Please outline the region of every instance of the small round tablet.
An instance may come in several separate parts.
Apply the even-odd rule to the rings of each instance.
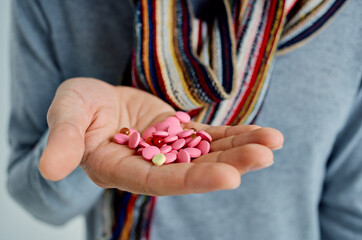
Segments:
[[[202,140],[198,145],[197,147],[201,152],[202,155],[204,155],[208,153],[209,153],[210,149],[210,143],[208,141],[204,140]]]
[[[182,163],[190,163],[191,159],[190,154],[186,151],[183,149],[181,149],[177,155],[177,162]]]
[[[166,160],[166,158],[164,154],[162,153],[158,153],[160,154],[156,154],[152,159],[153,164],[159,166],[164,164]]]
[[[190,122],[191,118],[189,115],[189,114],[186,113],[181,111],[177,111],[175,114],[175,116],[179,119],[181,123],[186,123]]]
[[[166,153],[164,154],[166,158],[165,164],[166,162],[166,164],[174,162],[177,158],[177,154],[170,152],[168,153]]]
[[[201,156],[201,150],[200,150],[196,148],[185,148],[184,150],[188,152],[189,153],[191,158],[196,158]]]
[[[177,150],[181,148],[185,145],[185,139],[179,139],[177,140],[171,144],[172,149]]]
[[[129,136],[125,134],[119,133],[120,134],[116,134],[114,137],[114,141],[119,144],[126,144],[129,140]]]
[[[146,138],[152,137],[152,133],[156,131],[156,128],[154,127],[150,127],[148,128],[143,132],[142,137],[144,139],[148,139]]]
[[[178,151],[173,149],[173,150],[170,151],[170,153],[173,153],[177,155],[178,153]]]
[[[168,127],[173,124],[169,123],[171,122],[162,121],[164,122],[161,122],[158,124],[156,129],[158,130],[156,131],[167,131]]]
[[[143,148],[145,148],[151,145],[149,144],[144,141],[140,141],[139,146]]]
[[[186,138],[191,136],[194,132],[192,129],[188,129],[186,130],[185,130],[177,134],[178,137],[181,138]]]
[[[176,117],[169,117],[167,118],[166,118],[165,122],[171,123],[169,124],[172,125],[179,126],[180,124],[180,120]]]
[[[187,146],[191,148],[192,148],[198,145],[202,139],[200,136],[198,136],[194,138],[190,140],[190,141]]]
[[[139,133],[138,132],[134,132],[130,135],[128,143],[128,147],[132,149],[136,148],[139,144],[140,142],[140,138],[141,138]]]
[[[130,130],[127,128],[125,127],[121,129],[120,132],[120,133],[128,135],[130,134]]]
[[[163,141],[165,143],[170,143],[175,141],[179,138],[175,135],[173,136],[169,136],[164,138]]]
[[[160,148],[160,152],[165,154],[166,153],[170,152],[172,149],[172,147],[168,145],[164,146]]]
[[[135,132],[139,132],[135,129],[131,128],[129,129],[130,131],[129,136],[133,134]]]
[[[169,126],[168,130],[167,130],[169,134],[169,136],[177,135],[179,133],[183,131],[183,128],[179,125],[172,125],[170,126]]]
[[[198,130],[196,133],[197,136],[199,136],[204,140],[206,140],[210,142],[212,141],[212,137],[206,132],[202,130]]]
[[[166,137],[170,134],[166,131],[156,131],[152,133],[153,136],[162,137]]]
[[[154,136],[152,139],[152,145],[157,146],[159,148],[163,146],[164,145],[163,138],[158,136]]]
[[[160,149],[158,147],[154,146],[151,146],[144,148],[142,152],[142,154],[143,158],[147,160],[151,160],[155,155],[160,153]]]
[[[185,138],[185,145],[186,145],[194,138],[190,137],[186,137],[188,138]]]

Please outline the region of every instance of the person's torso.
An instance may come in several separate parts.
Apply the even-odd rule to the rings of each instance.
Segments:
[[[275,152],[275,164],[270,168],[260,171],[249,173],[242,177],[242,184],[237,190],[183,196],[158,197],[151,232],[151,239],[206,239],[299,240],[319,240],[319,230],[318,207],[323,185],[325,166],[339,130],[343,127],[361,80],[361,48],[356,44],[362,36],[356,25],[361,18],[358,1],[350,1],[341,11],[317,36],[299,48],[285,55],[276,57],[270,85],[264,104],[255,124],[279,129],[285,136],[285,144],[283,149]],[[62,1],[42,1],[46,12],[54,17],[49,20],[55,56],[64,79],[81,76],[98,78],[117,85],[124,72],[132,51],[134,6],[133,1],[121,0],[100,1],[96,0],[66,0]],[[101,208],[100,203],[87,215],[88,239],[95,239],[101,236]]]

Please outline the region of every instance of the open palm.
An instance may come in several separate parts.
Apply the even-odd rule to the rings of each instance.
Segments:
[[[48,113],[49,135],[48,144],[42,155],[39,165],[40,170],[45,178],[56,181],[64,178],[80,164],[91,179],[98,185],[105,188],[117,188],[121,190],[150,195],[171,195],[197,193],[236,188],[240,183],[240,175],[269,166],[273,161],[273,155],[271,150],[281,148],[283,141],[283,137],[277,130],[269,128],[262,128],[254,125],[224,126],[215,127],[193,122],[186,124],[184,128],[193,128],[206,130],[213,138],[211,152],[196,159],[191,163],[182,163],[154,166],[151,162],[147,161],[126,146],[117,144],[112,141],[112,137],[123,127],[134,128],[141,132],[151,125],[173,115],[174,111],[172,107],[158,98],[143,91],[128,87],[110,85],[102,81],[94,79],[77,78],[65,81],[59,88]]]

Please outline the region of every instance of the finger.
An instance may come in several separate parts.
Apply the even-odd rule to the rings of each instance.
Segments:
[[[236,169],[230,165],[222,163],[203,163],[199,164],[191,163],[177,163],[175,164],[164,165],[160,167],[152,166],[148,179],[148,184],[153,195],[179,195],[197,193],[203,193],[221,190],[236,189],[240,184],[241,177]]]
[[[118,186],[116,185],[115,187],[128,191],[141,194],[162,196],[169,195],[179,195],[197,193],[202,193],[220,190],[233,189],[240,185],[240,174],[233,166],[222,163],[204,163],[200,164],[188,163],[182,163],[170,164],[159,166],[154,166],[151,162],[146,162],[142,159],[124,159],[118,167],[114,169],[114,175],[119,177]]]
[[[71,173],[79,164],[84,153],[85,144],[84,143],[84,138],[85,132],[91,122],[92,118],[87,110],[83,101],[77,92],[59,90],[57,93],[48,112],[48,117],[49,133],[47,146],[44,150],[39,163],[39,169],[44,178],[54,181],[61,180]]]
[[[214,163],[224,163],[229,164],[236,168],[240,174],[244,174],[249,171],[253,171],[268,167],[273,164],[273,155],[272,151],[268,148],[264,146],[257,144],[246,144],[248,145],[241,146],[224,151],[212,152],[193,160],[194,163],[203,163],[207,162]]]
[[[207,192],[225,189],[232,189],[238,187],[240,183],[240,174],[233,166],[222,163],[204,163],[200,164],[188,163],[178,163],[159,166],[155,166],[150,162],[144,160],[141,156],[135,155],[133,150],[120,148],[122,146],[110,144],[105,148],[100,148],[90,161],[82,165],[93,181],[102,187],[111,188],[117,188],[122,190],[140,194],[153,195],[176,195]],[[83,165],[92,165],[92,169],[88,169]],[[94,164],[99,164],[95,168]]]
[[[198,130],[203,130],[209,133],[213,139],[214,141],[220,139],[231,136],[236,135],[237,135],[257,129],[262,127],[255,125],[245,125],[225,126],[227,125],[221,126],[210,126],[210,125],[193,122],[191,122],[184,126],[187,128],[194,128]]]
[[[273,150],[281,148],[283,144],[283,136],[278,130],[271,128],[259,128],[252,131],[245,132],[238,135],[234,135],[211,142],[211,151],[222,151],[240,146],[247,144],[254,143],[263,145]]]

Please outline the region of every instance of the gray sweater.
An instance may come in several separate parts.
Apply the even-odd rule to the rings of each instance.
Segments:
[[[362,89],[362,0],[351,0],[330,23],[318,35],[301,47],[285,55],[276,57],[270,88],[256,124],[277,128],[285,135],[284,149],[275,152],[275,164],[268,169],[250,173],[242,177],[242,185],[236,190],[184,196],[161,197],[157,201],[151,233],[152,239],[209,239],[284,240],[357,240],[362,239]],[[86,216],[88,239],[97,239],[101,232],[100,201],[104,190],[92,183],[80,167],[69,176],[60,182],[51,182],[42,178],[38,170],[38,162],[47,140],[46,114],[58,85],[66,79],[79,76],[98,78],[115,85],[124,73],[132,48],[134,6],[132,0],[13,0],[12,57],[12,78],[11,82],[12,106],[9,133],[12,152],[8,167],[8,187],[12,197],[35,217],[51,224],[59,225],[80,214]]]

